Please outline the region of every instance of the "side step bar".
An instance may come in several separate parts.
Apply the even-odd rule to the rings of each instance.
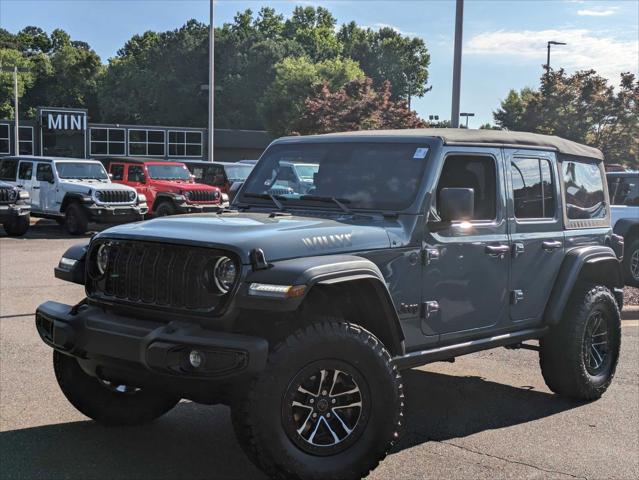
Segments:
[[[547,332],[548,327],[533,329],[528,329],[505,334],[446,346],[412,352],[405,355],[393,358],[393,363],[401,370],[415,367],[429,363],[448,360],[455,357],[472,353],[483,350],[515,344],[528,340],[537,339],[543,336]]]

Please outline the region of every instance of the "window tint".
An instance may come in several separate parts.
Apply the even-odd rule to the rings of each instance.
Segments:
[[[438,194],[444,188],[472,188],[474,192],[474,220],[494,220],[496,216],[496,169],[493,157],[481,156],[456,155],[447,157],[444,166],[437,189]]]
[[[142,166],[134,165],[130,165],[128,168],[128,181],[131,182],[142,182],[144,175],[144,170]]]
[[[610,198],[612,205],[639,206],[639,176],[611,176],[608,180]]]
[[[49,164],[38,163],[36,173],[36,180],[41,181],[48,181],[53,178],[51,165]]]
[[[18,178],[22,180],[31,180],[32,176],[32,171],[33,163],[31,162],[21,162],[19,166]]]
[[[567,215],[569,219],[598,219],[606,217],[606,209],[602,175],[598,165],[590,162],[567,161],[562,163],[566,201]]]
[[[124,172],[124,166],[120,164],[116,164],[118,165],[112,165],[111,168],[110,173],[112,174],[113,180],[123,180]]]
[[[531,218],[553,218],[555,213],[555,203],[553,181],[550,162],[544,159],[524,158],[514,158],[511,163],[511,169],[515,217],[522,219]]]
[[[16,181],[16,177],[18,161],[16,160],[3,160],[0,164],[0,180]]]

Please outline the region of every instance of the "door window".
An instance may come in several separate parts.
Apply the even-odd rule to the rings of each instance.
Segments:
[[[567,215],[569,219],[585,220],[606,218],[606,210],[603,181],[601,170],[597,164],[593,162],[577,161],[566,161],[562,163],[566,201]]]
[[[21,162],[19,166],[18,177],[21,180],[31,180],[32,176],[33,163],[31,162]]]
[[[119,180],[119,181],[123,180],[124,174],[124,165],[120,164],[116,164],[111,166],[110,172],[112,175],[113,180]]]
[[[43,181],[48,182],[53,179],[53,175],[51,165],[47,164],[39,163],[38,165],[37,163],[36,178],[37,181]]]
[[[0,164],[0,180],[11,181],[16,181],[16,175],[17,171],[18,161],[16,160],[6,159],[8,160],[3,160]]]
[[[142,166],[136,165],[130,165],[128,168],[128,182],[137,182],[142,183],[144,179],[144,170]]]
[[[608,183],[611,203],[614,205],[639,206],[639,176],[619,176],[617,177],[609,177]]]
[[[528,158],[513,158],[511,162],[511,170],[515,217],[520,219],[543,218],[555,218],[555,200],[552,171],[550,162],[544,159]]]
[[[446,158],[437,189],[438,198],[442,188],[470,188],[474,190],[474,221],[486,221],[495,220],[497,215],[496,210],[497,200],[496,191],[497,187],[496,168],[494,159],[488,156],[470,155],[451,155]]]

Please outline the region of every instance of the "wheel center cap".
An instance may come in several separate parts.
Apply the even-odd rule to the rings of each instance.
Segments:
[[[319,411],[323,413],[324,412],[328,409],[329,404],[327,400],[325,399],[320,399],[317,403],[317,408]]]

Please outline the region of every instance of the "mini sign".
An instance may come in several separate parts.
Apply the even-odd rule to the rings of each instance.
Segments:
[[[71,130],[84,131],[87,127],[87,118],[85,113],[81,112],[61,112],[43,111],[42,114],[43,126],[50,130]]]

